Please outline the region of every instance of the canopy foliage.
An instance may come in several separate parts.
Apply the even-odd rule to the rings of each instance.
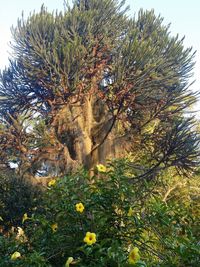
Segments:
[[[44,6],[39,13],[34,12],[26,19],[22,18],[18,20],[17,26],[12,28],[13,40],[13,55],[9,67],[1,72],[0,83],[0,114],[1,118],[0,141],[1,150],[0,157],[1,163],[8,166],[12,162],[17,163],[17,170],[22,176],[26,175],[30,177],[64,174],[82,165],[89,169],[98,163],[103,163],[107,158],[122,157],[128,153],[133,153],[135,160],[134,166],[136,177],[153,178],[160,169],[173,166],[182,171],[190,171],[196,166],[198,151],[198,137],[193,126],[194,120],[185,116],[186,109],[196,101],[196,94],[189,90],[189,80],[194,63],[194,53],[191,48],[184,49],[183,40],[170,35],[169,26],[163,25],[163,18],[155,15],[153,11],[146,11],[140,10],[137,17],[129,18],[124,7],[124,1],[108,0],[94,0],[74,1],[73,7],[67,6],[63,12],[50,13]]]

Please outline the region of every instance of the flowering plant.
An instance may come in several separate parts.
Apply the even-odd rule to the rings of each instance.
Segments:
[[[134,178],[134,174],[125,159],[108,164],[106,172],[90,177],[86,171],[80,170],[73,174],[58,180],[58,182],[43,193],[42,205],[30,213],[21,216],[20,223],[24,217],[23,234],[25,238],[18,238],[19,231],[10,232],[5,236],[0,237],[0,266],[12,266],[14,261],[16,266],[40,266],[45,267],[64,266],[97,267],[107,266],[132,267],[157,266],[161,267],[186,266],[198,266],[198,243],[192,228],[193,224],[186,212],[186,208],[179,205],[178,210],[176,202],[172,201],[167,204],[160,199],[158,195],[147,194],[154,187],[153,183],[138,183]],[[183,217],[182,222],[179,216]]]

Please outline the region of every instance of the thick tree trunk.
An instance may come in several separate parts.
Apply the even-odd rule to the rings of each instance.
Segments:
[[[84,103],[68,104],[58,111],[51,122],[50,129],[53,145],[51,150],[44,148],[41,152],[40,162],[51,165],[51,170],[56,169],[56,173],[62,175],[74,170],[79,166],[83,165],[89,170],[93,169],[97,163],[105,163],[106,159],[119,157],[124,155],[126,151],[123,138],[116,138],[116,127],[112,128],[113,120],[113,115],[108,110],[103,100],[98,99],[93,95],[86,97]]]

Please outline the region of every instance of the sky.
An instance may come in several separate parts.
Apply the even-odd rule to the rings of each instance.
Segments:
[[[197,61],[194,70],[194,75],[191,81],[196,79],[196,82],[192,85],[191,90],[200,91],[200,21],[200,0],[166,0],[127,0],[126,2],[130,7],[129,15],[134,16],[138,11],[141,8],[149,10],[154,9],[156,14],[164,17],[164,24],[171,24],[170,30],[172,35],[179,34],[180,38],[185,36],[184,47],[193,47],[193,49],[197,51],[195,60]],[[16,26],[18,17],[20,18],[23,10],[26,17],[33,10],[39,11],[43,2],[50,12],[51,11],[56,9],[63,10],[64,6],[64,0],[5,0],[1,2],[0,17],[0,69],[2,70],[8,63],[8,58],[11,51],[9,44],[11,40],[10,28],[12,25]],[[200,109],[200,104],[198,104],[197,109]]]

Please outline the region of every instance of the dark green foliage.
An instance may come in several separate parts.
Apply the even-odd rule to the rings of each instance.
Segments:
[[[164,202],[162,198],[162,189],[157,185],[163,183],[161,175],[156,186],[154,182],[148,183],[135,181],[129,161],[125,160],[112,163],[107,166],[107,171],[103,173],[96,172],[95,176],[91,178],[86,171],[80,170],[72,175],[57,180],[56,184],[48,188],[43,199],[43,209],[36,209],[29,215],[29,219],[24,222],[23,227],[27,240],[23,242],[15,240],[16,234],[0,238],[0,255],[2,266],[13,266],[9,256],[15,251],[21,252],[21,258],[14,261],[15,266],[28,266],[32,260],[34,266],[51,266],[60,267],[64,266],[69,256],[74,258],[73,263],[81,267],[107,267],[129,267],[128,260],[129,250],[133,247],[138,247],[141,259],[134,266],[140,267],[145,266],[152,267],[156,266],[165,267],[197,267],[199,263],[199,239],[196,226],[199,212],[195,213],[191,208],[195,203],[192,199],[184,202],[178,199],[170,198]],[[88,231],[96,234],[96,242],[89,247],[83,240]],[[85,206],[84,212],[80,213],[76,210],[76,204],[81,202]],[[57,223],[57,228],[54,232],[52,226]],[[170,174],[163,173],[163,177]],[[173,184],[174,178],[170,177]]]
[[[12,171],[6,170],[8,171],[1,171],[0,174],[0,216],[3,218],[0,221],[0,227],[4,227],[1,229],[6,232],[9,228],[18,226],[22,225],[22,220],[24,213],[31,214],[37,205],[38,207],[41,200],[42,193],[39,187],[31,185],[31,183],[24,180],[18,176]]]
[[[82,80],[86,73],[88,68],[93,67],[94,59],[91,53],[96,43],[96,39],[98,39],[98,46],[103,47],[105,46],[113,33],[113,28],[116,28],[115,36],[120,35],[122,30],[125,26],[125,20],[121,14],[117,14],[119,7],[112,1],[105,6],[105,1],[95,1],[96,3],[92,9],[85,12],[81,12],[75,8],[66,13],[60,13],[55,15],[51,14],[43,7],[39,14],[33,14],[27,21],[19,20],[17,28],[13,30],[13,36],[15,40],[14,49],[16,52],[17,65],[11,65],[11,69],[4,72],[3,76],[4,86],[9,90],[13,87],[14,92],[23,90],[24,99],[28,100],[29,106],[33,100],[38,100],[34,105],[40,112],[41,104],[49,107],[49,103],[55,99],[62,102],[67,101],[71,94],[77,93],[77,84]],[[17,103],[16,99],[22,96],[13,95],[9,98],[15,97],[15,104],[21,109],[20,105],[21,101]],[[25,102],[21,104],[25,109]],[[98,35],[102,36],[100,41]],[[20,86],[19,79],[22,81]],[[23,58],[20,56],[23,52]]]

